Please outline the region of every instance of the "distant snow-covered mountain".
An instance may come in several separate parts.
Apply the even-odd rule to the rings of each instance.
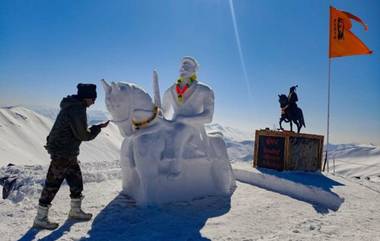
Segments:
[[[0,165],[5,165],[9,163],[22,164],[47,164],[50,160],[48,155],[43,147],[46,143],[46,137],[50,131],[56,117],[59,112],[58,108],[35,106],[28,107],[18,106],[0,108]],[[123,138],[122,138],[116,125],[111,123],[95,140],[88,142],[84,142],[81,147],[81,152],[79,159],[84,162],[111,160],[119,159],[119,149]],[[231,160],[238,160],[247,161],[252,160],[253,146],[253,141],[249,134],[234,128],[228,127],[224,127],[218,124],[211,124],[206,126],[207,132],[218,132],[223,134],[229,156]],[[89,124],[100,122],[108,119],[108,113],[103,111],[95,110],[88,110],[88,117]]]
[[[225,138],[231,141],[236,142],[243,142],[249,140],[253,140],[254,136],[254,133],[249,133],[235,128],[223,126],[219,124],[216,123],[206,124],[206,131],[211,132],[218,132],[222,133]]]
[[[253,158],[253,147],[254,143],[253,138],[253,134],[248,133],[235,128],[229,127],[225,127],[217,123],[214,123],[206,125],[206,131],[210,133],[213,132],[218,132],[223,134],[227,149],[228,154],[231,161],[251,161]]]
[[[329,144],[328,152],[329,151],[330,152],[329,156],[332,158],[361,157],[371,156],[376,155],[380,155],[380,150],[377,146],[370,144],[338,144],[340,145],[333,144]]]
[[[0,108],[0,166],[10,163],[27,165],[32,164],[47,164],[50,160],[48,155],[43,147],[46,143],[46,138],[58,113],[58,109],[46,107],[34,107],[28,108],[20,106]],[[371,177],[371,180],[378,178],[380,182],[380,148],[374,145],[352,144],[338,144],[340,145],[329,144],[328,152],[330,163],[330,170],[334,171],[334,161],[335,163],[335,173],[347,176],[358,177]],[[119,159],[120,147],[123,139],[116,125],[110,123],[108,127],[103,131],[98,138],[90,142],[84,142],[81,147],[81,152],[79,159],[83,162],[106,161],[110,161]],[[223,134],[229,157],[231,161],[250,161],[253,159],[254,133],[248,133],[232,127],[226,127],[216,123],[206,125],[206,132],[217,132]],[[108,113],[104,111],[98,111],[88,110],[88,117],[90,124],[102,121],[108,119]]]
[[[53,115],[54,111],[45,111],[46,116],[37,113],[25,107],[18,106],[0,108],[0,166],[10,163],[27,165],[42,164],[46,164],[50,162],[49,156],[43,146],[46,144],[46,138],[53,124],[53,120],[47,117]],[[120,133],[116,125],[110,123],[108,127],[104,129],[96,139],[90,142],[84,142],[81,147],[81,152],[78,159],[84,162],[95,161],[115,160],[119,158],[119,151],[122,140]]]
[[[372,145],[356,144],[340,144],[338,145],[330,144],[328,150],[328,154],[330,165],[330,171],[341,175],[350,177],[371,179],[373,181],[380,182],[380,147]]]
[[[215,133],[216,132],[223,134],[230,160],[234,161],[237,160],[244,161],[248,161],[252,160],[253,156],[253,139],[254,133],[248,133],[235,128],[223,126],[216,123],[206,124],[206,131]],[[108,113],[104,111],[98,110],[92,110],[90,109],[87,111],[89,124],[92,124],[104,121],[110,118]],[[59,112],[58,108],[45,107],[41,106],[29,106],[30,109],[42,115],[54,120]]]
[[[44,106],[27,106],[25,107],[29,109],[52,120],[55,120],[60,110],[59,108],[50,107]],[[110,118],[107,112],[99,110],[95,110],[89,109],[88,111],[87,109],[87,113],[89,124],[92,124],[104,121]]]

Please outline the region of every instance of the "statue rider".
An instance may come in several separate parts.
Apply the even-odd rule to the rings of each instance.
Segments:
[[[298,106],[297,106],[296,102],[298,101],[298,97],[296,93],[296,88],[299,86],[297,85],[290,87],[288,98],[288,103],[287,108],[289,108],[289,112],[293,115],[295,115],[295,112]]]

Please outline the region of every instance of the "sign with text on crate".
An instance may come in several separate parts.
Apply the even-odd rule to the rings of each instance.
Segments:
[[[315,171],[320,171],[322,166],[323,136],[311,134],[301,134],[288,131],[276,131],[265,129],[260,130],[256,130],[254,152],[254,159],[253,166],[258,167],[274,169],[281,171],[286,170]]]

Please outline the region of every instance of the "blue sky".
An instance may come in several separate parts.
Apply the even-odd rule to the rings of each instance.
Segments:
[[[333,1],[309,0],[233,0],[242,50],[247,72],[247,81],[244,76],[233,25],[229,0],[164,0],[104,1],[92,0],[70,1],[55,1],[49,0],[25,1],[1,0],[0,5],[0,106],[17,104],[57,106],[63,96],[74,93],[78,82],[98,83],[99,97],[94,109],[104,109],[104,94],[99,82],[101,78],[111,81],[127,81],[136,83],[151,93],[151,77],[153,68],[158,69],[161,93],[178,78],[179,63],[182,56],[192,55],[200,62],[199,80],[208,84],[214,89],[216,99],[214,121],[252,132],[256,129],[277,126],[280,112],[276,94],[287,93],[290,86],[298,84],[299,105],[303,110],[307,127],[304,132],[326,135],[328,58],[328,17],[330,4],[360,17],[369,27],[367,33],[358,23],[353,23],[353,31],[375,54],[333,59],[332,64],[330,141],[334,143],[372,143],[380,145],[380,58],[378,52],[380,48],[380,1],[337,0]]]

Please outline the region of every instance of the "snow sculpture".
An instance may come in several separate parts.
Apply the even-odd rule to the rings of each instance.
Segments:
[[[122,134],[125,138],[121,148],[121,161],[123,192],[135,199],[137,203],[141,205],[174,201],[182,201],[209,195],[231,195],[235,187],[235,182],[224,142],[220,136],[209,137],[209,148],[214,151],[205,150],[203,143],[202,136],[197,128],[179,121],[166,120],[160,113],[157,106],[152,102],[152,98],[143,90],[134,84],[119,82],[110,84],[102,80],[106,95],[106,106],[113,118],[114,123],[117,124]]]

